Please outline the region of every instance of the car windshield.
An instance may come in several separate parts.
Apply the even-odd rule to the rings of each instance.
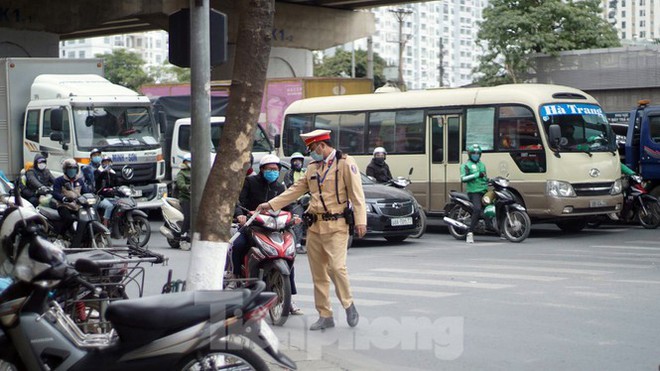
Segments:
[[[266,136],[263,130],[260,126],[256,126],[254,134],[254,138],[252,152],[272,152],[272,145],[270,141]],[[211,127],[211,152],[217,152],[219,146],[220,140],[224,125],[224,123],[214,122]],[[190,151],[191,125],[181,125],[179,129],[179,147],[183,150]]]
[[[158,129],[148,106],[91,106],[89,107],[75,107],[73,112],[76,136],[79,148],[83,150],[90,150],[97,147],[103,151],[121,151],[155,149],[160,146],[158,138]]]
[[[611,152],[617,149],[616,138],[602,110],[598,105],[590,104],[578,104],[556,103],[541,106],[540,113],[545,131],[553,150],[563,152]],[[561,132],[560,137],[554,140],[550,139],[550,127],[556,124]]]

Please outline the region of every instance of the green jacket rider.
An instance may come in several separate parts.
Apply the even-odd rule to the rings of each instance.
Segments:
[[[488,179],[484,163],[480,161],[481,153],[481,148],[478,144],[474,144],[468,148],[467,151],[469,159],[466,163],[462,164],[460,168],[461,176],[461,182],[465,183],[468,196],[473,206],[473,210],[470,224],[466,236],[466,243],[473,243],[473,233],[481,216],[481,199],[488,189]]]

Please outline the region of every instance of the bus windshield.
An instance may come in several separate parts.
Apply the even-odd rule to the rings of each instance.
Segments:
[[[557,103],[540,106],[540,114],[548,140],[553,150],[563,152],[611,152],[617,149],[616,139],[604,113],[598,105],[590,104],[576,104]],[[551,138],[551,128],[554,124],[558,126],[560,134],[559,138]]]
[[[90,150],[95,147],[105,151],[113,151],[142,150],[155,149],[160,147],[158,139],[158,129],[147,106],[94,106],[92,107],[74,107],[73,114],[77,141],[80,150]]]

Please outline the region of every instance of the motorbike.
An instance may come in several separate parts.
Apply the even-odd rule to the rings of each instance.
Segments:
[[[413,168],[411,167],[408,174],[408,178],[400,176],[389,181],[383,184],[388,185],[401,189],[403,189],[412,195],[412,192],[406,187],[411,183],[410,178],[413,172]],[[410,235],[410,237],[415,238],[419,238],[425,233],[427,222],[427,218],[425,212],[421,206],[413,196],[413,198],[419,211],[420,218],[419,219],[419,229],[417,233]]]
[[[98,293],[97,288],[81,278],[80,273],[97,274],[98,267],[92,260],[78,259],[73,270],[62,251],[40,233],[39,215],[19,207],[12,209],[0,228],[3,250],[9,245],[15,248],[14,270],[16,279],[0,294],[0,362],[5,369],[47,370],[173,370],[242,369],[267,370],[268,366],[261,357],[245,344],[249,341],[259,346],[282,367],[296,369],[295,363],[280,351],[277,336],[263,319],[276,300],[275,294],[264,292],[264,282],[256,282],[253,287],[230,291],[199,291],[174,293],[135,299],[120,300],[109,304],[105,316],[112,325],[113,331],[99,334],[84,334],[65,313],[57,301],[50,298],[50,291],[73,282]]]
[[[246,234],[250,248],[243,260],[241,267],[241,280],[255,279],[262,280],[266,283],[266,290],[274,292],[277,296],[277,301],[269,310],[270,319],[274,325],[281,326],[287,321],[291,308],[292,289],[290,279],[290,274],[295,258],[295,239],[292,228],[296,222],[291,213],[286,211],[271,211],[264,214],[254,213],[243,226],[239,228],[229,241],[230,246],[241,233]],[[231,264],[227,264],[228,272],[232,271]]]
[[[93,194],[87,193],[71,201],[72,204],[77,205],[77,211],[72,212],[75,221],[74,226],[75,231],[72,235],[68,232],[63,235],[58,235],[58,231],[61,231],[63,222],[57,210],[46,206],[39,206],[38,211],[48,221],[51,240],[66,243],[65,247],[78,248],[106,248],[111,246],[110,231],[101,222],[95,206],[98,201],[98,197]]]
[[[190,242],[190,238],[182,235],[184,216],[181,205],[178,199],[169,197],[163,197],[162,200],[161,209],[164,221],[164,225],[160,227],[159,232],[166,237],[167,241],[171,248],[186,250],[190,250],[191,246]]]
[[[660,224],[660,201],[654,196],[649,193],[644,186],[644,182],[641,176],[637,175],[628,175],[624,177],[623,185],[624,193],[624,200],[622,208],[620,212],[616,214],[616,217],[610,216],[599,216],[589,221],[587,225],[592,228],[596,228],[609,219],[626,223],[631,223],[638,222],[646,229],[656,229]]]
[[[513,242],[521,242],[527,238],[531,229],[531,222],[524,206],[519,203],[509,187],[509,180],[503,177],[496,177],[488,181],[491,190],[484,195],[481,202],[485,206],[482,213],[485,217],[481,218],[474,232],[479,233],[494,232]],[[464,240],[467,234],[468,226],[471,222],[473,205],[466,193],[451,191],[450,196],[450,201],[445,207],[445,216],[443,220],[448,224],[450,234],[456,239]]]
[[[137,203],[132,196],[132,189],[126,185],[115,188],[116,201],[114,205],[109,225],[110,225],[111,235],[114,238],[127,238],[129,244],[133,244],[142,247],[146,246],[151,236],[151,227],[148,220],[147,214],[143,211],[137,208]]]

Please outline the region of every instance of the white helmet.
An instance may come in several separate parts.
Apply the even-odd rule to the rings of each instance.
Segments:
[[[373,152],[373,156],[374,156],[378,153],[383,153],[381,154],[387,155],[387,153],[384,147],[376,147]]]
[[[280,160],[278,156],[271,154],[267,154],[261,158],[259,163],[260,167],[260,168],[268,164],[277,164],[279,168],[280,166]]]

